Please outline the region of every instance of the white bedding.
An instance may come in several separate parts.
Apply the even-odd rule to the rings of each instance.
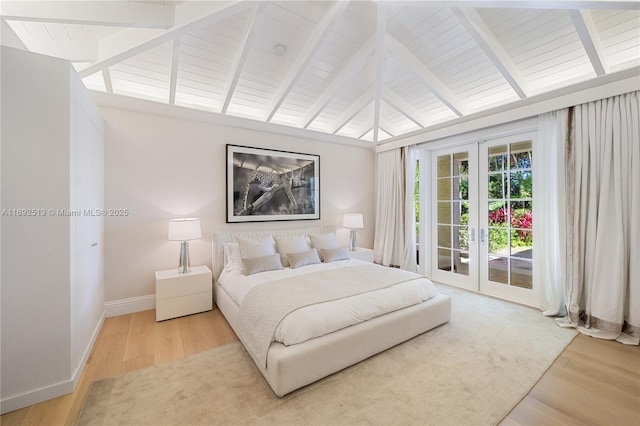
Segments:
[[[421,277],[395,286],[333,301],[315,304],[298,309],[287,316],[278,326],[275,333],[275,341],[280,342],[286,346],[297,344],[379,316],[397,310],[420,303],[435,296],[436,292],[433,283],[428,279]],[[219,282],[232,299],[240,306],[243,300],[252,288],[264,283],[329,269],[337,269],[357,265],[370,265],[374,267],[384,267],[353,259],[329,263],[315,264],[295,269],[285,268],[283,270],[263,272],[247,276],[236,270],[222,270]]]

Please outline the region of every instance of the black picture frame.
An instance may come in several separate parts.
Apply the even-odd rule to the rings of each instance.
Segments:
[[[320,155],[318,155],[226,144],[226,223],[233,223],[304,220],[320,220]]]

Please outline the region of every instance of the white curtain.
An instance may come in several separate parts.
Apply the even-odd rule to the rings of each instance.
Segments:
[[[625,343],[638,344],[640,340],[640,128],[639,120],[640,97],[638,92],[634,92],[573,107],[573,134],[570,140],[568,163],[568,206],[567,249],[568,257],[567,304],[569,324],[584,333],[604,339],[616,339]]]
[[[541,306],[545,316],[565,315],[564,297],[566,274],[566,154],[568,139],[568,108],[544,114],[539,116],[538,136],[534,150],[535,156],[533,163],[535,182],[535,231],[536,259],[534,263],[533,286],[544,290]]]
[[[415,162],[416,158],[415,147],[391,150],[378,154],[375,240],[374,241],[374,262],[387,266],[392,266],[413,271],[416,269],[415,240],[415,217],[413,199],[413,186],[411,182],[415,182]],[[412,172],[408,171],[413,163]],[[409,157],[413,158],[412,162]]]

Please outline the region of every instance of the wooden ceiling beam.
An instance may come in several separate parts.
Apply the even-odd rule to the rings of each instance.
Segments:
[[[555,9],[568,10],[579,9],[602,10],[640,10],[640,3],[636,0],[557,0],[551,1],[529,0],[428,0],[428,7],[435,8],[450,8],[454,7],[465,8],[493,8],[516,9]],[[412,0],[394,0],[393,4],[398,7],[409,6],[418,6],[419,2]],[[375,0],[376,3],[388,0]]]
[[[110,69],[106,68],[102,70],[102,73],[103,79],[105,86],[106,92],[112,94],[114,93],[113,90],[112,82],[109,70]]]
[[[342,88],[359,72],[363,69],[369,60],[375,48],[376,36],[371,36],[360,48],[352,58],[340,71],[328,87],[312,106],[303,121],[301,127],[306,128],[312,123],[319,114],[329,103]]]
[[[306,67],[317,51],[318,48],[329,33],[334,24],[344,11],[348,5],[349,1],[337,1],[332,5],[330,10],[326,13],[311,34],[302,50],[297,56],[293,64],[283,82],[280,86],[267,110],[265,121],[270,122],[306,68]]]
[[[380,126],[380,120],[383,84],[384,75],[385,43],[386,34],[387,12],[386,7],[380,3],[377,6],[376,33],[376,45],[375,66],[376,72],[374,110],[374,134],[373,139],[374,143],[378,143],[378,134]]]
[[[255,5],[251,2],[237,0],[230,2],[188,2],[176,6],[176,25],[168,30],[144,30],[133,28],[128,28],[100,41],[99,48],[99,57],[96,62],[79,71],[81,79],[105,68],[126,60],[143,52],[173,40],[187,33],[242,12]]]
[[[419,127],[423,128],[426,126],[424,118],[421,112],[417,110],[414,106],[409,103],[402,98],[396,93],[390,89],[386,88],[383,95],[383,99],[392,107],[398,111]]]
[[[222,115],[226,113],[234,93],[243,68],[252,45],[256,34],[255,28],[260,16],[262,15],[266,3],[261,3],[251,10],[245,24],[242,40],[238,46],[236,55],[230,71],[230,77],[226,82],[223,94],[223,104],[221,110]]]
[[[457,115],[461,116],[465,115],[466,110],[461,102],[420,60],[393,36],[388,33],[387,38],[388,48],[390,52],[397,60],[405,65],[437,98]]]
[[[606,56],[601,44],[599,37],[589,11],[585,10],[571,10],[569,13],[577,33],[586,52],[597,76],[602,76],[608,72],[608,66],[606,62]]]
[[[157,28],[168,29],[175,25],[175,13],[176,7],[156,4],[137,2],[109,1],[2,1],[0,12],[5,19],[38,22],[125,27],[138,28]]]
[[[468,9],[452,8],[453,13],[456,15],[460,23],[464,26],[468,33],[476,42],[520,98],[523,99],[529,96],[531,92],[525,79],[510,57],[489,28],[476,11],[472,9]]]
[[[374,95],[370,89],[368,89],[352,104],[349,107],[349,108],[342,113],[335,122],[334,127],[329,131],[333,134],[336,134],[356,116],[366,108],[374,99]]]
[[[169,104],[174,106],[175,101],[177,81],[179,62],[180,38],[173,40],[172,47],[172,52],[170,68],[169,96]]]
[[[31,52],[42,54],[59,58],[65,59],[71,62],[93,62],[98,58],[99,46],[97,41],[45,40],[29,40],[25,43]]]

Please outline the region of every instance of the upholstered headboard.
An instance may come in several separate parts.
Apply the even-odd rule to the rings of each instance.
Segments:
[[[223,243],[235,243],[237,237],[246,238],[252,238],[259,239],[270,234],[277,236],[292,236],[308,234],[322,234],[336,231],[334,226],[314,226],[302,228],[279,230],[241,231],[221,231],[212,233],[212,257],[213,279],[217,280],[223,268]]]

